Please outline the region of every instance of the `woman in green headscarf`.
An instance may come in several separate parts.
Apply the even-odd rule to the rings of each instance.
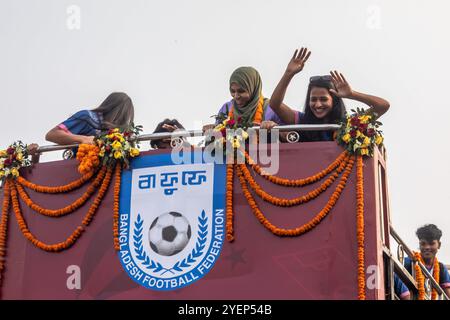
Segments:
[[[272,121],[278,124],[282,124],[281,120],[269,106],[269,100],[262,95],[262,83],[261,78],[257,70],[252,67],[240,67],[231,74],[229,84],[229,88],[232,99],[224,104],[219,111],[219,112],[233,117],[236,121],[249,124],[255,126],[259,126],[264,121]]]

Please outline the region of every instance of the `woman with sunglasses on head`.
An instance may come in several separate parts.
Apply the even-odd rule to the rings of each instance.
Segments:
[[[344,120],[346,116],[346,112],[343,98],[355,100],[367,104],[378,118],[389,109],[389,102],[381,98],[363,93],[358,92],[352,89],[342,73],[330,71],[330,75],[311,77],[307,92],[304,112],[296,111],[284,104],[283,102],[288,85],[294,76],[302,70],[311,53],[307,48],[301,48],[300,50],[296,50],[286,69],[284,74],[274,91],[270,100],[271,107],[284,123],[289,124],[336,124]],[[301,134],[301,141],[329,141],[333,140],[333,131],[303,131]],[[264,122],[261,127],[270,128],[276,125],[270,122]]]

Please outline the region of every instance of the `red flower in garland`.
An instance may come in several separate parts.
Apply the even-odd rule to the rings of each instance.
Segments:
[[[7,154],[10,154],[11,155],[15,153],[15,149],[11,147],[10,146],[7,150]]]
[[[360,121],[357,117],[353,117],[350,121],[351,125],[354,126],[358,126],[360,125]]]
[[[350,132],[350,136],[353,138],[357,137],[355,136],[357,135],[355,130],[351,130]]]
[[[374,136],[375,134],[375,130],[370,128],[367,130],[367,136],[370,137]]]
[[[233,126],[235,123],[235,121],[232,117],[227,123],[228,125]]]
[[[5,159],[4,164],[6,166],[10,166],[12,164],[12,160],[10,159]]]

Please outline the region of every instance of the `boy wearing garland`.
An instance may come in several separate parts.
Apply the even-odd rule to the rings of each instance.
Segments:
[[[416,234],[419,240],[419,244],[421,261],[430,273],[440,285],[448,297],[450,297],[450,275],[448,270],[444,264],[438,261],[436,255],[441,246],[441,240],[442,232],[435,224],[427,224],[417,229]],[[409,295],[409,292],[405,285],[403,283],[396,286],[396,290],[400,297],[405,297]],[[404,263],[406,269],[412,274],[413,261],[407,256]]]

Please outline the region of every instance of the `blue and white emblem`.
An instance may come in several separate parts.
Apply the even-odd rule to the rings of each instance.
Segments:
[[[174,290],[188,285],[200,279],[210,271],[217,260],[221,251],[225,235],[225,165],[210,163],[198,163],[175,165],[171,160],[170,154],[142,156],[132,161],[131,170],[123,171],[120,201],[119,232],[119,241],[120,247],[119,256],[124,269],[132,279],[147,288],[157,290]]]

